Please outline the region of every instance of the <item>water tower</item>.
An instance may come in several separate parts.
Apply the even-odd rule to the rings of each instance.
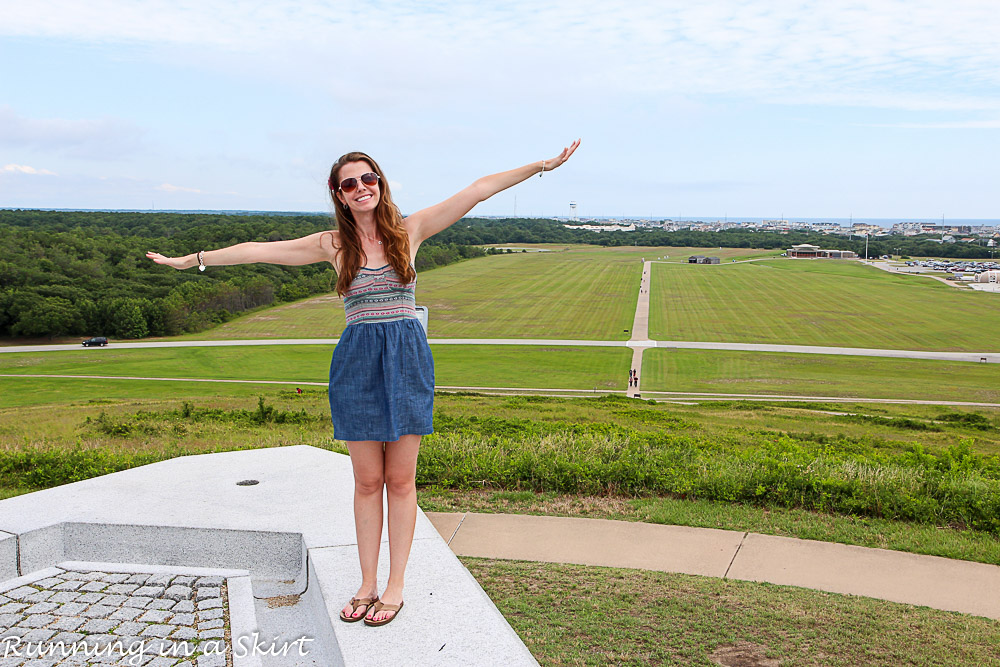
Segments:
[[[574,200],[569,203],[570,211],[570,216],[572,221],[579,221],[576,213],[577,204]]]

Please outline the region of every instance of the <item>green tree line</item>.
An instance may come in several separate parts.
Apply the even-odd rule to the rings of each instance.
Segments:
[[[331,291],[335,278],[332,268],[324,263],[295,267],[258,264],[210,268],[207,272],[179,271],[150,262],[144,255],[149,249],[172,257],[249,241],[277,241],[302,237],[332,227],[328,215],[251,215],[3,210],[0,219],[0,336],[41,337],[102,335],[119,338],[173,335],[204,330],[249,310]],[[415,263],[419,271],[486,254],[482,249],[432,239],[421,247]]]
[[[764,232],[736,229],[714,232],[706,232],[685,230],[670,232],[659,229],[640,229],[630,232],[599,232],[566,228],[562,222],[542,219],[482,219],[470,218],[462,221],[437,235],[441,242],[469,245],[534,243],[582,243],[606,246],[696,247],[701,248],[720,247],[737,248],[786,249],[794,244],[809,243],[825,249],[852,250],[863,258],[865,251],[865,237],[856,235],[851,237],[797,231],[786,233]],[[907,237],[895,236],[869,239],[868,257],[876,257],[884,254],[909,255],[915,257],[933,257],[983,259],[991,257],[990,249],[974,243],[939,244],[932,241],[929,235]]]

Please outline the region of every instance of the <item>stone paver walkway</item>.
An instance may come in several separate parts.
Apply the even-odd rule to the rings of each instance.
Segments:
[[[224,577],[168,574],[141,574],[50,568],[7,584],[17,586],[6,591],[0,586],[0,667],[48,667],[56,665],[121,665],[149,667],[226,667],[228,616]]]

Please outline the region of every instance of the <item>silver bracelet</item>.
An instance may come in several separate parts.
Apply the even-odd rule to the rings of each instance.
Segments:
[[[206,265],[204,263],[204,250],[198,252],[197,257],[198,262],[199,266],[199,271],[203,271],[206,269]]]
[[[543,160],[541,171],[539,175],[541,177],[545,170],[545,166],[546,160]]]

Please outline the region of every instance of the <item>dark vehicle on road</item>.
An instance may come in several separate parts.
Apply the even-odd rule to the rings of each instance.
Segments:
[[[100,337],[94,337],[86,340],[82,342],[82,346],[104,346],[108,344],[108,339],[102,336]]]

